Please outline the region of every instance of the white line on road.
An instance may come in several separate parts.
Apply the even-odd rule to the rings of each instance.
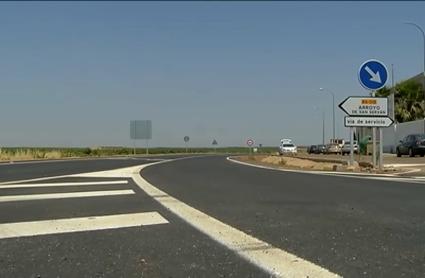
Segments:
[[[23,222],[0,224],[0,239],[52,234],[79,232],[111,229],[142,226],[170,223],[157,212],[145,212],[143,213],[139,213],[116,215],[83,217],[79,218],[61,219]]]
[[[394,168],[401,167],[425,167],[425,164],[423,163],[409,164],[405,163],[407,164],[397,163],[399,164],[387,164],[384,166],[392,167],[396,167]]]
[[[111,196],[118,195],[126,195],[135,194],[134,190],[110,190],[106,191],[95,191],[79,192],[57,193],[38,194],[18,195],[0,196],[0,202],[22,201],[35,200],[58,199],[70,198],[89,197]]]
[[[124,184],[128,184],[128,180],[121,180],[117,181],[112,181],[82,182],[73,182],[53,183],[49,183],[27,184],[20,184],[4,185],[0,185],[0,189],[10,189],[21,188],[19,189],[26,188],[47,187],[55,187],[72,186],[76,186],[97,185],[109,185]]]
[[[189,224],[214,240],[225,246],[272,275],[280,277],[338,277],[338,275],[333,273],[328,270],[267,243],[245,233],[210,216],[188,205],[158,189],[141,177],[137,171],[133,175],[133,179],[139,187],[155,200]],[[156,164],[156,162],[139,167],[142,169],[148,166]]]

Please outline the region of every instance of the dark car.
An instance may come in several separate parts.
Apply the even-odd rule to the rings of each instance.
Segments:
[[[325,145],[320,145],[316,146],[318,147],[315,153],[318,154],[326,154],[327,152],[327,146]]]
[[[318,146],[316,145],[311,145],[307,150],[308,154],[316,153],[318,150]]]
[[[420,155],[422,158],[425,154],[425,134],[412,134],[407,136],[402,140],[400,142],[396,149],[397,157],[401,157],[403,155],[410,155],[408,156],[413,157],[416,155]]]

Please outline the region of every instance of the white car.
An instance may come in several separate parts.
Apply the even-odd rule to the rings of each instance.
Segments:
[[[296,154],[297,152],[297,147],[292,143],[286,142],[282,142],[279,146],[279,153],[280,155],[287,154]]]
[[[341,149],[341,155],[350,154],[351,150],[351,148],[350,141],[346,141]],[[356,155],[359,151],[359,147],[357,141],[353,141],[353,151]]]

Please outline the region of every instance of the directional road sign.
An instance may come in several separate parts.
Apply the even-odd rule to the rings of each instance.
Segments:
[[[373,90],[371,91],[377,90],[385,86],[388,79],[388,72],[386,66],[381,62],[377,60],[372,59],[367,61],[362,64],[359,70],[358,77],[361,85],[368,90]]]
[[[130,138],[133,139],[152,139],[152,124],[151,120],[133,120],[131,121],[130,122]]]
[[[252,139],[248,139],[246,143],[249,147],[253,146],[254,144],[254,140]]]
[[[346,116],[345,119],[345,126],[348,127],[387,127],[391,126],[394,122],[394,120],[388,117],[354,117]]]
[[[363,97],[353,96],[347,98],[339,104],[340,109],[342,109],[347,115],[352,116],[388,116],[388,99],[383,97]]]

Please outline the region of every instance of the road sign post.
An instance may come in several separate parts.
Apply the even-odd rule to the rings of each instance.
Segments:
[[[384,167],[383,162],[383,129],[381,128],[379,128],[379,137],[380,141],[379,146],[379,169],[382,171]]]
[[[152,139],[152,124],[151,120],[133,120],[131,121],[130,122],[130,139],[135,140],[141,139],[145,139],[146,141],[146,154],[149,154],[149,140]],[[136,152],[136,144],[134,140],[134,155]]]
[[[350,127],[350,165],[353,166],[354,164],[354,155],[353,134],[353,127]]]
[[[386,127],[390,126],[394,122],[391,118],[386,117],[388,114],[388,99],[381,97],[366,97],[352,96],[354,97],[349,97],[342,102],[339,106],[345,113],[349,115],[355,117],[345,117],[345,127],[363,127],[367,126],[372,127],[372,142],[373,146],[372,155],[372,163],[375,168],[377,164],[376,153],[377,150],[376,145],[376,127]]]
[[[213,139],[212,146],[213,144],[214,149],[214,153],[218,152],[217,151],[217,147],[218,143],[216,139]]]
[[[377,164],[376,159],[376,150],[377,152],[376,145],[376,127],[372,127],[372,163],[374,168],[376,168]]]
[[[252,152],[252,147],[254,144],[254,140],[252,139],[248,139],[246,142],[247,146],[248,145],[249,149],[249,153],[251,156]]]
[[[184,139],[186,151],[187,154],[188,152],[188,143],[190,139],[189,136],[185,136]]]
[[[384,87],[388,79],[388,71],[386,67],[383,63],[375,59],[371,59],[364,62],[360,67],[358,73],[358,78],[361,85],[366,89],[370,91],[372,96],[375,97],[375,92],[380,89]],[[373,152],[372,155],[373,165],[375,169],[377,163],[376,156],[376,130],[378,126],[380,137],[379,157],[379,169],[382,170],[383,168],[383,145],[382,126],[372,125]],[[386,102],[385,107],[385,111],[375,111],[373,116],[388,116],[388,105]],[[360,116],[362,115],[354,115],[348,114],[351,116]],[[362,116],[372,116],[370,114]]]

